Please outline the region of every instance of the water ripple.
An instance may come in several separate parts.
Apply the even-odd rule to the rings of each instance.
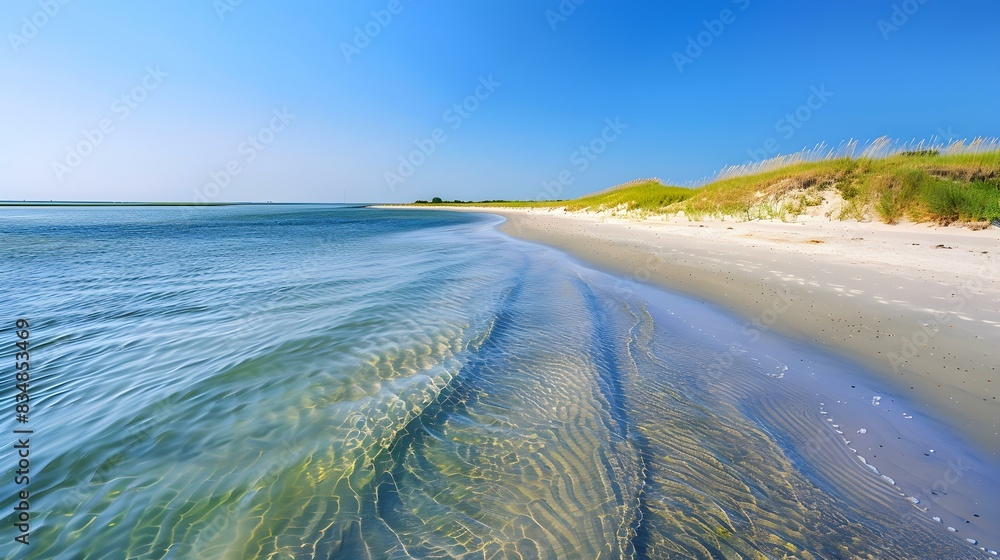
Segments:
[[[495,235],[491,219],[461,214],[352,210],[318,206],[181,209],[38,209],[44,220],[13,217],[0,221],[7,248],[0,251],[0,274],[10,293],[0,305],[2,317],[27,316],[32,322],[33,425],[41,445],[32,454],[32,558],[771,558],[970,557],[975,550],[923,526],[885,486],[848,467],[851,458],[841,446],[822,444],[798,456],[816,425],[807,415],[809,396],[791,386],[776,391],[759,360],[739,358],[725,375],[708,376],[705,367],[723,348],[687,333],[678,320],[653,315],[646,300],[581,274],[556,254]],[[0,506],[11,511],[12,472],[0,484]],[[17,281],[12,262],[30,271],[31,283]],[[0,451],[0,469],[14,464],[10,448]],[[10,557],[17,549],[0,541],[0,554]]]

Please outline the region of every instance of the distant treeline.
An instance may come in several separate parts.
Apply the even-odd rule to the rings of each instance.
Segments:
[[[443,200],[439,197],[434,197],[431,201],[419,200],[414,201],[414,204],[490,204],[511,202],[507,200],[484,200],[476,201],[448,200]]]

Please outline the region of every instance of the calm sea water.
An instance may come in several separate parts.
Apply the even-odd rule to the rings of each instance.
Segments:
[[[10,208],[0,210],[0,257],[3,387],[0,501],[0,556],[7,558],[720,558],[977,557],[978,551],[934,524],[894,488],[857,465],[815,418],[816,395],[782,382],[785,361],[737,355],[722,373],[705,367],[730,349],[718,333],[706,337],[695,307],[657,305],[648,290],[578,267],[554,251],[508,239],[493,230],[498,218],[468,214],[307,206],[199,208]],[[21,316],[31,323],[30,544],[14,543],[15,469],[13,393],[13,321]]]

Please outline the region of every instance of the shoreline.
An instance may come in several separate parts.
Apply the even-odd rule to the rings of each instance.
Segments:
[[[507,219],[498,229],[513,237],[554,247],[583,262],[641,283],[649,283],[718,306],[753,326],[817,345],[862,365],[910,400],[918,412],[938,419],[984,452],[984,459],[1000,465],[1000,371],[1000,231],[978,231],[913,224],[893,226],[802,217],[796,222],[687,221],[683,218],[638,220],[556,210],[479,207],[430,207],[418,209],[463,211],[498,215]]]

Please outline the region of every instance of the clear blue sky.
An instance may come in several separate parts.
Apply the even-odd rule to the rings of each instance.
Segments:
[[[654,176],[681,183],[710,175],[724,165],[747,162],[766,145],[785,154],[822,141],[835,144],[851,138],[997,135],[1000,130],[1000,4],[994,0],[815,0],[811,1],[705,0],[683,2],[584,0],[415,0],[348,2],[237,0],[179,0],[175,2],[113,2],[109,0],[5,0],[0,7],[0,104],[4,133],[0,143],[0,199],[143,200],[406,201],[422,198],[537,198],[551,191],[568,198],[635,178]],[[700,33],[703,46],[684,53]],[[429,155],[412,154],[420,139]],[[591,143],[601,154],[577,152]],[[419,164],[401,169],[400,156]],[[781,120],[798,110],[801,121]],[[609,129],[608,119],[628,127]]]

